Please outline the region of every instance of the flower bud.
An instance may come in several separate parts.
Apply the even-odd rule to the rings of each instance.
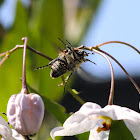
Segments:
[[[32,93],[28,94],[24,94],[22,91],[21,93],[12,95],[9,100],[8,102],[7,109],[7,115],[8,121],[17,132],[25,136],[32,135],[36,134],[38,131],[41,125],[44,115],[44,104],[40,96],[36,94]]]

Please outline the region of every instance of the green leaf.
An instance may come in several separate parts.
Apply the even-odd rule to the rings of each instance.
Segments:
[[[83,133],[75,136],[80,140],[88,140],[89,136],[89,133],[91,132],[85,132],[87,133]]]
[[[135,140],[132,134],[126,126],[123,120],[115,121],[113,120],[111,124],[110,132],[109,136],[109,140]]]
[[[31,87],[28,85],[28,87],[30,90],[32,92],[40,95],[44,102],[45,108],[48,112],[52,114],[62,125],[64,122],[69,116],[66,112],[65,114],[66,109],[61,105],[51,100],[47,97],[42,95],[35,90]]]

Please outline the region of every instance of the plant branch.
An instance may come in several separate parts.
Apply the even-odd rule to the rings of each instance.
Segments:
[[[5,55],[7,55],[4,57],[7,57],[2,61],[5,61],[10,55],[12,53],[18,49],[24,48],[24,45],[16,45],[14,48],[6,52],[0,54],[0,58],[1,57]],[[41,52],[34,49],[29,46],[27,46],[27,49],[45,58],[51,61],[52,59],[53,61],[53,59],[46,55],[42,53]],[[0,62],[0,66],[1,66],[3,62]]]

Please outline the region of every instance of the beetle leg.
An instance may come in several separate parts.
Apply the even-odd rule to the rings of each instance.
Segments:
[[[63,83],[62,83],[57,86],[64,86],[64,92],[65,94],[66,85],[68,81],[72,75],[74,71],[72,71],[66,78],[65,80],[63,75],[61,76],[62,80]]]
[[[68,81],[72,75],[74,71],[72,71],[66,78],[64,81],[64,92],[65,94],[66,86],[66,85]]]
[[[73,71],[66,77],[65,82],[66,84],[67,82],[70,78],[72,75],[74,71]]]

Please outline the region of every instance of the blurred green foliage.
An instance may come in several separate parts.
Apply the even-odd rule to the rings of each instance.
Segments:
[[[0,6],[2,4],[4,0],[0,0]]]
[[[72,12],[68,9],[65,9],[64,5],[62,0],[32,0],[29,6],[25,6],[18,0],[16,7],[16,13],[14,23],[11,27],[7,30],[0,26],[0,53],[7,52],[5,51],[10,50],[18,44],[22,45],[23,43],[20,38],[27,36],[28,38],[28,45],[33,48],[40,51],[45,54],[52,58],[56,58],[58,55],[54,45],[55,44],[59,46],[64,49],[65,48],[63,44],[59,42],[60,41],[56,38],[67,39],[74,43],[74,45],[78,45],[84,36],[86,31],[99,4],[100,0],[79,1],[74,18],[68,18],[69,22],[66,22],[66,18],[67,16],[66,11],[70,13]],[[46,110],[56,118],[59,122],[63,123],[68,116],[65,112],[65,108],[55,102],[60,102],[63,97],[63,88],[57,86],[62,82],[60,78],[52,79],[50,76],[50,68],[48,67],[42,70],[34,71],[34,68],[44,65],[48,64],[49,60],[46,59],[28,50],[27,49],[26,66],[26,75],[27,83],[32,86],[32,91],[39,91],[41,94],[45,104]],[[20,49],[11,54],[11,56],[4,63],[0,69],[0,112],[6,112],[6,108],[8,100],[11,95],[20,93],[21,87],[21,82],[20,78],[22,77],[22,67],[23,51],[24,50]],[[77,30],[72,31],[68,30],[71,36],[67,36],[66,29],[68,23],[71,23],[72,20],[75,20],[72,22],[77,22],[77,27],[80,31],[78,35],[74,38],[78,41],[73,41],[72,38],[77,31]],[[67,1],[69,6],[70,0]],[[0,5],[2,2],[0,0]]]

